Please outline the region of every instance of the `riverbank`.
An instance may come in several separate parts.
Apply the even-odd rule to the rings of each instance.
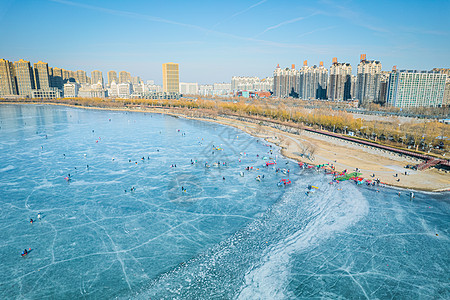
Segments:
[[[375,178],[388,185],[403,188],[427,191],[443,191],[450,190],[450,178],[449,174],[433,168],[423,171],[417,171],[403,168],[407,165],[420,163],[417,159],[398,155],[392,152],[370,148],[357,144],[303,130],[296,134],[283,131],[272,127],[223,116],[210,117],[195,113],[191,109],[187,115],[186,110],[179,109],[143,108],[138,109],[85,107],[58,103],[38,103],[40,104],[59,105],[80,108],[106,110],[129,111],[167,114],[192,119],[208,121],[234,127],[254,136],[264,139],[281,147],[283,155],[295,160],[315,165],[324,164],[333,164],[339,172],[345,169],[352,171],[358,168],[362,174],[361,177],[370,179]],[[14,103],[9,102],[5,104],[24,104],[20,102]]]

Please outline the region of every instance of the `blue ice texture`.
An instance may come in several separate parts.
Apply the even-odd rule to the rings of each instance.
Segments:
[[[0,105],[0,299],[73,299],[77,298],[90,299],[291,299],[295,298],[358,299],[450,299],[450,290],[449,193],[416,192],[412,202],[406,190],[378,187],[357,186],[347,182],[338,186],[328,184],[330,177],[312,170],[301,170],[296,163],[281,156],[277,147],[233,128],[213,123],[142,112],[106,111],[42,105]],[[305,195],[306,187],[312,184],[319,188],[314,194]],[[277,182],[288,177],[292,185],[278,187]],[[25,249],[32,249],[23,258],[20,253]],[[266,167],[267,160],[278,162]]]

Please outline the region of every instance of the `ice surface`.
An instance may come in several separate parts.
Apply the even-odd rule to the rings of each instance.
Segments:
[[[329,186],[329,176],[310,170],[300,170],[296,164],[279,158],[277,167],[290,167],[293,184],[286,188],[278,188],[275,183],[283,177],[272,168],[262,167],[261,156],[272,148],[239,131],[213,124],[151,114],[96,111],[58,107],[19,105],[0,106],[0,260],[3,266],[0,275],[0,295],[2,299],[18,298],[89,299],[131,298],[146,299],[275,299],[312,298],[339,299],[450,299],[450,284],[449,193],[416,193],[412,202],[405,190],[377,187],[356,186],[348,182]],[[312,184],[320,188],[308,197],[304,190]],[[23,259],[20,254],[24,248],[32,248],[31,253]],[[37,212],[42,212],[42,219],[30,224],[29,218],[37,219]],[[247,166],[255,166],[254,170],[238,175]],[[262,182],[255,181],[256,175],[266,175]],[[218,161],[228,161],[228,166],[214,165]],[[64,179],[70,172],[71,182]],[[225,149],[213,151],[213,146]],[[181,185],[188,190],[181,193]]]
[[[0,298],[107,298],[134,295],[159,276],[174,269],[228,238],[241,228],[255,220],[271,205],[277,202],[285,189],[276,187],[276,182],[282,177],[271,168],[262,167],[264,162],[261,158],[272,148],[235,129],[208,123],[152,114],[98,111],[58,107],[26,105],[1,105],[0,110],[0,240],[0,258],[2,265],[0,276]],[[244,178],[238,174],[247,166],[253,166],[254,170],[245,172]],[[28,256],[20,257],[23,248],[32,248]],[[259,183],[254,177],[265,174],[265,178]],[[279,164],[285,166],[287,161],[280,158]],[[37,220],[38,212],[42,213],[42,220]],[[181,186],[188,190],[182,193]],[[293,180],[298,176],[291,174]]]

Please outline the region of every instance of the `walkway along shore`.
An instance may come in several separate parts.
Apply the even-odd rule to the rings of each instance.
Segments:
[[[117,111],[127,111],[164,114],[191,119],[202,120],[235,127],[256,137],[262,138],[281,147],[283,155],[300,162],[316,165],[331,164],[339,171],[346,170],[353,172],[358,168],[361,177],[371,179],[378,179],[387,185],[410,189],[429,191],[450,191],[450,176],[447,172],[433,168],[421,171],[403,168],[407,165],[418,165],[427,160],[428,157],[413,156],[391,149],[386,146],[381,147],[377,144],[365,144],[358,140],[354,141],[347,137],[337,136],[312,129],[297,128],[281,125],[276,122],[254,120],[250,118],[224,115],[214,116],[201,115],[192,110],[172,108],[141,108],[137,109],[127,108],[110,108],[88,107],[59,103],[43,102],[39,103],[17,102],[0,102],[0,104],[22,104],[57,105],[78,108]]]

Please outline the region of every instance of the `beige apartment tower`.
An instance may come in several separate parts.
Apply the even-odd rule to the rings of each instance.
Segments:
[[[93,84],[97,84],[99,81],[103,87],[104,82],[102,72],[97,70],[95,70],[91,72],[91,83]]]
[[[111,86],[111,83],[114,81],[117,85],[118,81],[117,74],[115,71],[109,71],[107,72],[108,82],[108,86]]]
[[[163,92],[170,93],[179,93],[179,64],[177,63],[165,63],[162,65],[163,77]]]
[[[14,66],[17,80],[18,92],[19,95],[31,97],[32,91],[35,87],[35,82],[34,77],[33,70],[29,61],[21,59],[15,62],[14,61]]]
[[[131,82],[131,74],[129,72],[125,71],[120,71],[119,74],[119,83],[126,83]]]
[[[0,96],[9,95],[17,95],[17,87],[15,79],[14,69],[13,64],[9,61],[4,59],[0,59]]]
[[[40,61],[38,63],[34,63],[35,79],[35,85],[36,89],[39,89],[46,90],[50,88],[50,77],[48,65],[47,63]]]

